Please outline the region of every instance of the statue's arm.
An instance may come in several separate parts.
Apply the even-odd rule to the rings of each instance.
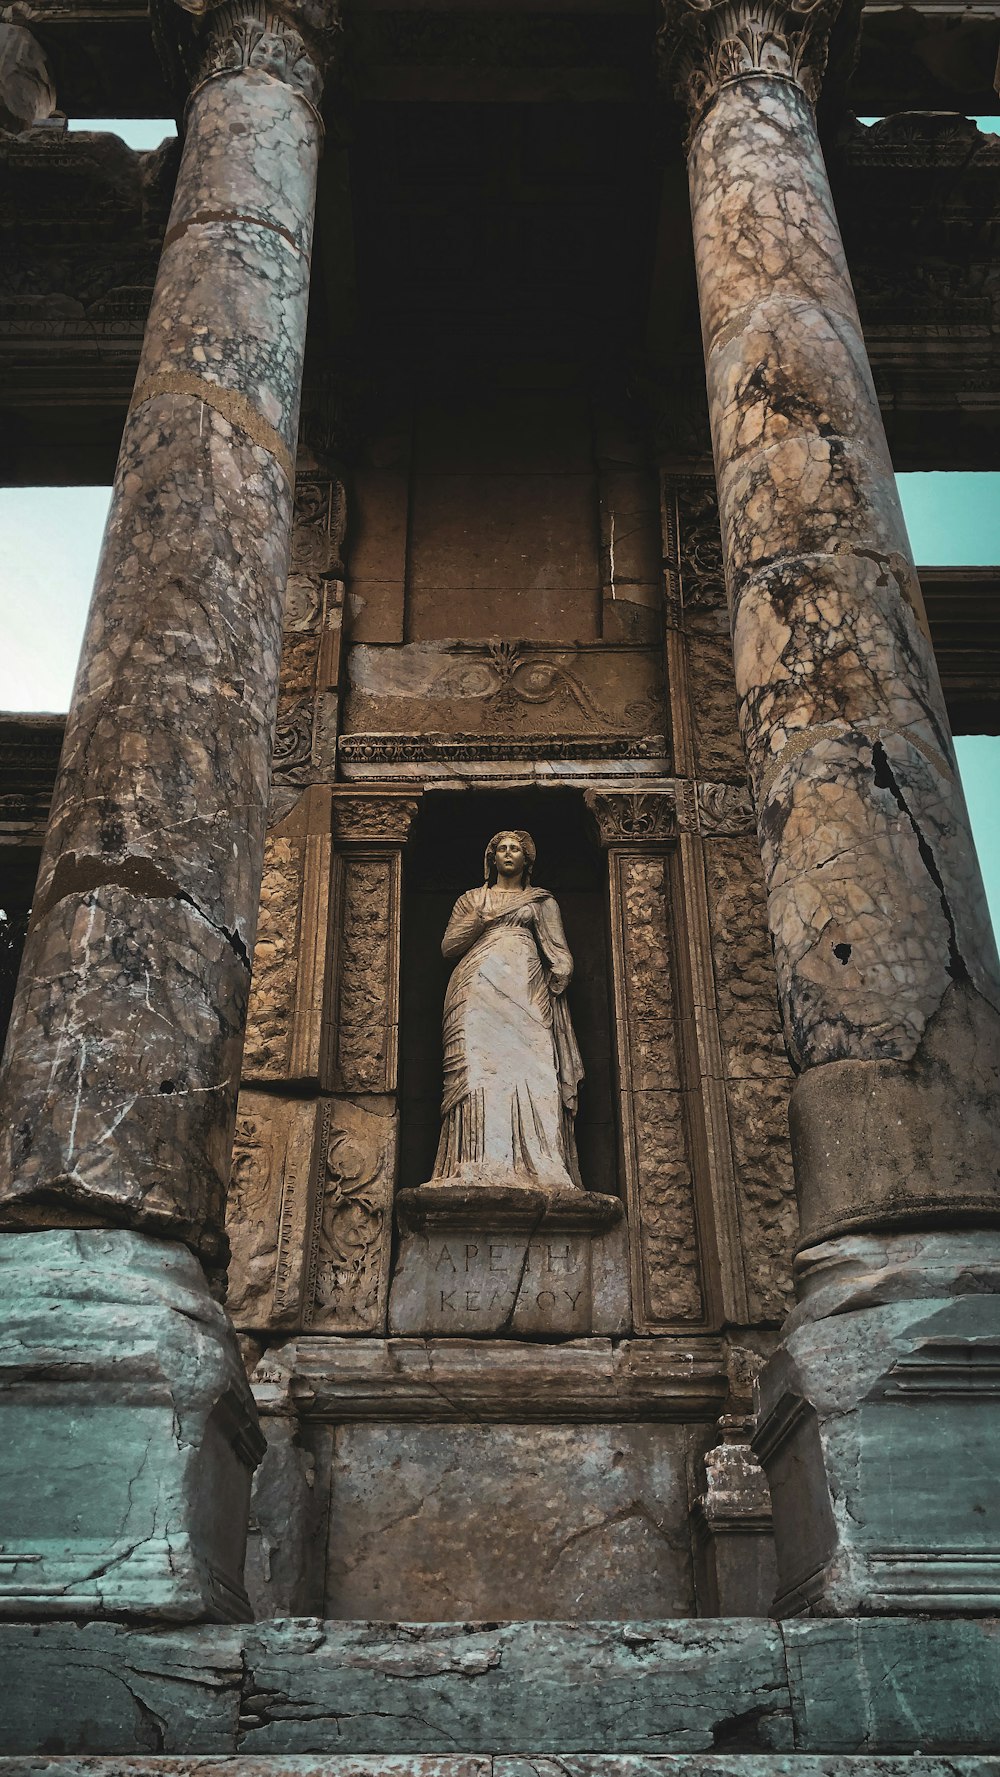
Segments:
[[[469,891],[459,897],[452,912],[442,942],[442,954],[446,960],[456,959],[465,954],[482,932],[486,923],[482,907],[482,896],[475,891]]]
[[[569,984],[573,973],[573,959],[567,944],[558,904],[550,894],[538,903],[537,916],[537,925],[540,947],[549,967],[549,987],[554,994],[561,994]]]

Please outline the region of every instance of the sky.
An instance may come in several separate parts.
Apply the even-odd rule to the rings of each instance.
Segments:
[[[0,591],[0,710],[63,710],[67,709],[110,495],[107,487],[0,489],[0,560],[5,565]],[[897,476],[915,559],[921,565],[1000,565],[1000,473],[934,473]],[[995,926],[1000,933],[1000,737],[956,737],[960,766]],[[111,129],[135,149],[150,149],[176,130],[169,120],[74,119],[69,129]],[[975,119],[981,128],[1000,133],[1000,118]]]

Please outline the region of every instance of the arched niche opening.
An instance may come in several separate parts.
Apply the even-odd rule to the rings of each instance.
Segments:
[[[576,1128],[582,1180],[587,1190],[619,1194],[617,1137],[613,1095],[611,994],[605,904],[605,861],[589,832],[582,792],[563,786],[429,791],[423,798],[406,858],[401,985],[401,1107],[400,1188],[416,1187],[430,1179],[439,1136],[442,1075],[441,1013],[451,965],[441,957],[441,939],[457,896],[482,881],[484,851],[489,838],[501,828],[527,828],[538,846],[534,881],[557,896],[575,967],[568,998],[585,1069]]]

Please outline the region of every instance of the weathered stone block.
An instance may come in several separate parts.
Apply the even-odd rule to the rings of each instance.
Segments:
[[[997,1621],[872,1619],[776,1624],[754,1620],[533,1624],[338,1624],[303,1618],[245,1628],[132,1629],[114,1624],[0,1626],[0,1651],[6,1684],[0,1731],[3,1777],[54,1777],[66,1758],[65,1777],[91,1777],[134,1777],[153,1752],[181,1759],[170,1777],[483,1777],[482,1760],[491,1758],[495,1777],[811,1777],[996,1777],[1000,1737]],[[112,1755],[103,1768],[87,1755]]]
[[[782,1624],[797,1748],[805,1752],[847,1753],[940,1750],[954,1753],[991,1751],[1000,1745],[1000,1624],[995,1620],[927,1620],[886,1617],[841,1621],[801,1620]]]
[[[307,1755],[170,1759],[169,1766],[157,1756],[128,1759],[128,1777],[998,1777],[1000,1758],[980,1757],[969,1758],[861,1755],[855,1758],[806,1756],[796,1753],[758,1754],[623,1754],[539,1756]],[[124,1777],[121,1760],[68,1756],[43,1756],[40,1760],[4,1759],[0,1764],[1,1777]]]
[[[434,1621],[564,1618],[585,1607],[605,1620],[694,1613],[694,1594],[688,1513],[687,1469],[699,1452],[699,1429],[667,1424],[541,1425],[373,1424],[340,1425],[334,1432],[326,1616]]]
[[[947,1236],[909,1236],[911,1266],[889,1264],[892,1240],[881,1243],[882,1268],[848,1264],[867,1243],[844,1241],[844,1285],[820,1278],[823,1317],[809,1318],[809,1296],[793,1317],[778,1352],[762,1373],[760,1420],[754,1446],[767,1471],[773,1500],[779,1581],[777,1615],[917,1611],[988,1612],[1000,1609],[1000,1485],[996,1463],[998,1420],[996,1376],[1000,1313],[988,1236],[958,1236],[950,1279],[940,1250]],[[831,1244],[829,1272],[838,1249]]]
[[[134,1615],[156,1620],[241,1620],[251,1614],[241,1578],[251,1472],[264,1447],[236,1342],[223,1310],[211,1299],[199,1264],[185,1248],[127,1232],[57,1230],[4,1236],[0,1244],[0,1374],[5,1385],[0,1408],[0,1492],[3,1554],[0,1616]]]
[[[364,1750],[448,1752],[459,1746],[509,1752],[528,1746],[541,1753],[632,1750],[705,1750],[723,1740],[735,1752],[790,1746],[790,1722],[779,1631],[766,1621],[730,1621],[465,1625],[322,1624],[313,1620],[258,1625],[245,1636],[250,1681],[239,1731],[242,1754]]]
[[[225,1754],[235,1749],[242,1675],[242,1632],[234,1629],[161,1633],[112,1623],[58,1624],[0,1626],[0,1647],[4,1676],[4,1707],[0,1715],[0,1753],[34,1755],[24,1763],[34,1772],[46,1770],[45,1755],[192,1753]],[[123,1774],[121,1756],[113,1767]],[[131,1757],[124,1769],[134,1769]]]

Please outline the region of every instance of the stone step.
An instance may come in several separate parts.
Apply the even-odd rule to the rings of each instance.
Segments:
[[[633,1777],[684,1770],[707,1777],[842,1770],[844,1756],[863,1754],[985,1754],[1000,1749],[1000,1626],[995,1619],[886,1618],[773,1621],[746,1618],[624,1623],[389,1624],[287,1619],[250,1625],[147,1630],[109,1622],[0,1625],[0,1668],[4,1675],[0,1753],[21,1756],[21,1768],[0,1766],[0,1777],[24,1777],[48,1770],[37,1755],[75,1755],[80,1771],[79,1755],[118,1755],[93,1776],[144,1769],[135,1755],[185,1755],[187,1761],[162,1769],[215,1777],[215,1766],[247,1777],[328,1772],[330,1777],[412,1777],[477,1777],[494,1755],[502,1755],[495,1777],[530,1777],[533,1770],[589,1777],[591,1766]],[[965,1768],[925,1764],[929,1777]],[[808,1767],[799,1754],[836,1755]],[[679,1754],[677,1765],[651,1755]]]

